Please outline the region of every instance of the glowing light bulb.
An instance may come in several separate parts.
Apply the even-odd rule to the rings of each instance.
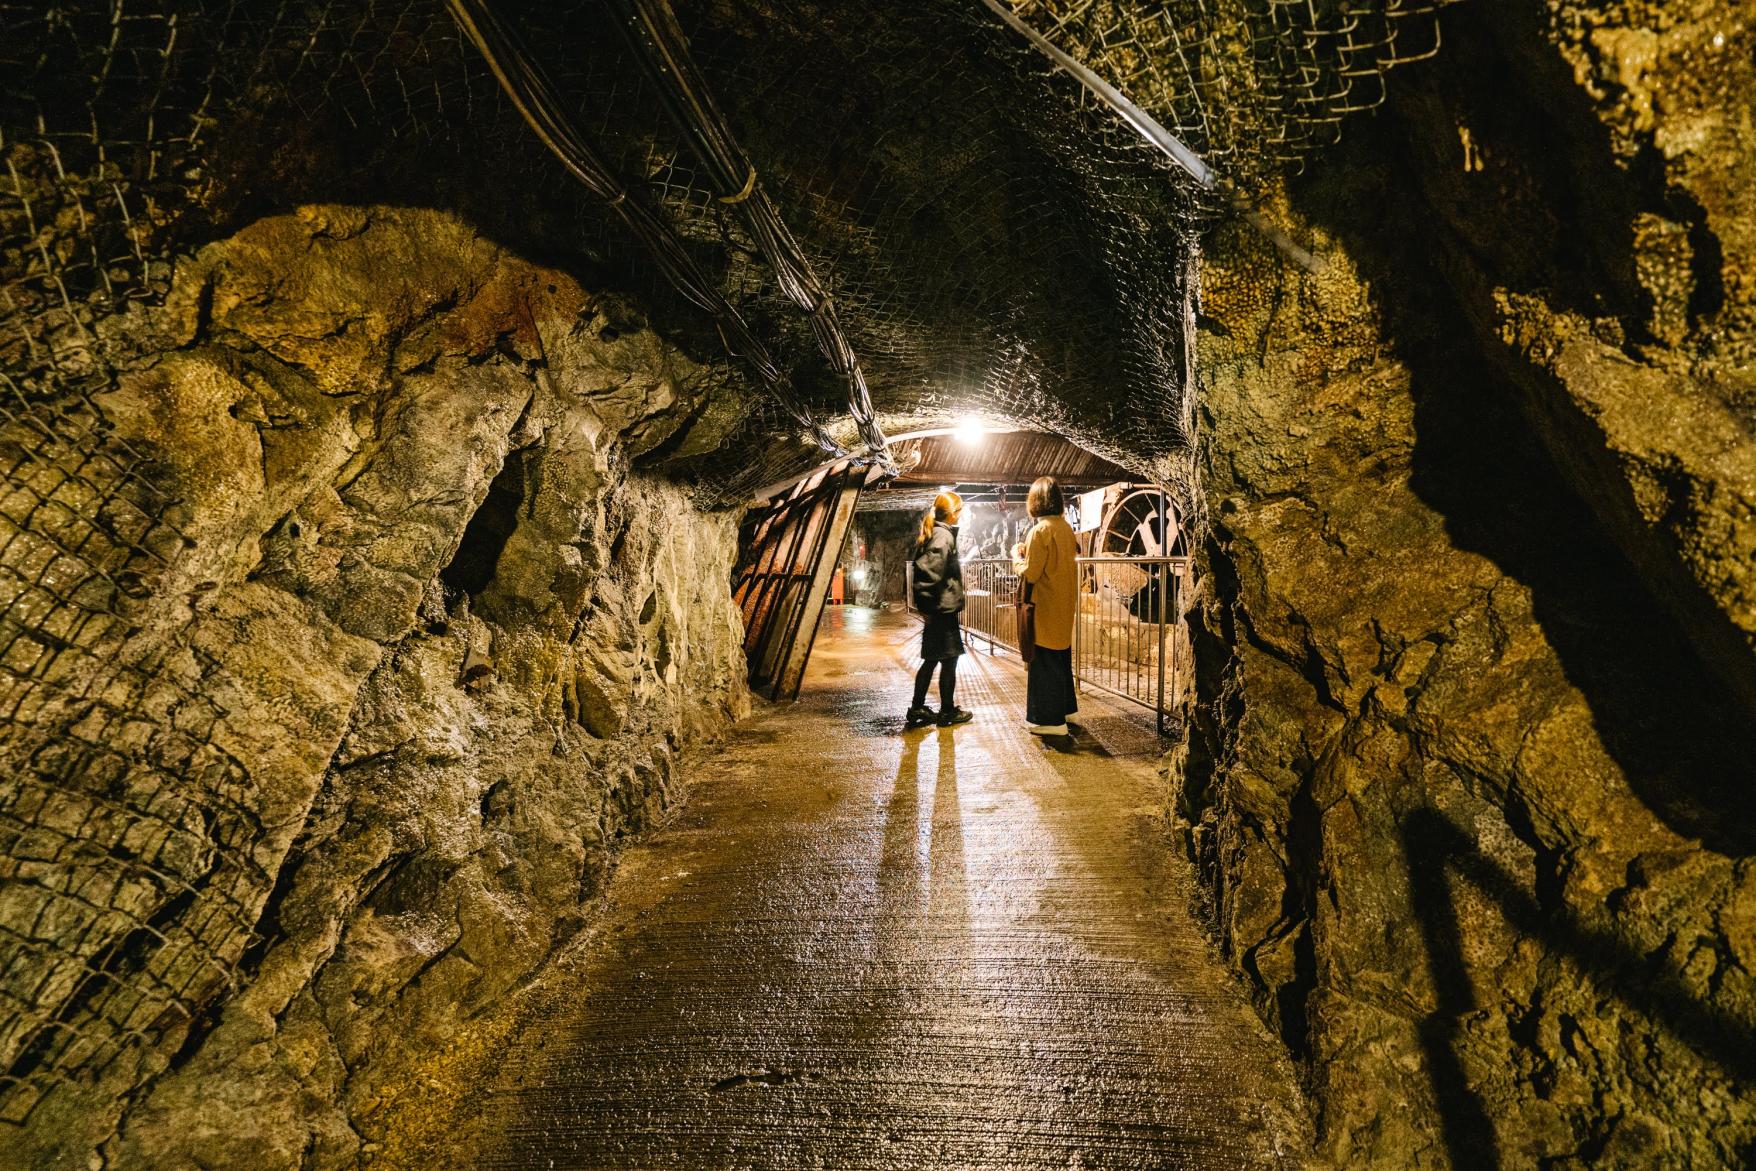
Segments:
[[[981,442],[987,431],[985,424],[979,418],[972,416],[966,416],[957,423],[954,433],[958,442],[965,444],[975,444]]]

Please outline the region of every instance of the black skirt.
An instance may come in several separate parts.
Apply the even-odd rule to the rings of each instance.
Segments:
[[[957,657],[965,653],[959,617],[957,613],[925,615],[920,656],[923,661],[939,661]]]
[[[1051,726],[1063,723],[1068,715],[1078,711],[1072,669],[1071,648],[1052,650],[1036,646],[1027,673],[1027,690],[1026,719],[1028,723]]]

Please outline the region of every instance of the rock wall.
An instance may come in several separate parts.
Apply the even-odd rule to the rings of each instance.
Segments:
[[[1441,58],[1395,76],[1385,116],[1361,125],[1268,213],[1327,260],[1317,275],[1288,269],[1246,228],[1220,231],[1204,262],[1203,439],[1210,520],[1205,603],[1194,616],[1200,682],[1190,744],[1170,762],[1175,798],[1228,954],[1255,988],[1260,1008],[1306,1065],[1326,1153],[1340,1165],[1384,1167],[1740,1167],[1756,1155],[1756,825],[1747,798],[1756,773],[1749,583],[1756,566],[1756,448],[1750,435],[1752,189],[1728,177],[1749,162],[1750,28],[1712,5],[1558,5],[1541,15],[1489,0],[1448,12]]]
[[[108,788],[68,772],[39,781],[116,819],[79,830],[90,849],[43,855],[10,838],[6,927],[25,934],[61,913],[61,932],[37,932],[24,961],[35,971],[86,970],[100,976],[42,986],[4,1056],[37,1099],[0,1156],[5,1166],[350,1166],[371,1155],[374,1126],[410,1090],[409,1068],[517,985],[585,922],[621,841],[651,823],[679,793],[678,758],[746,711],[740,623],[728,593],[737,518],[699,512],[651,467],[712,445],[709,380],[620,301],[506,253],[451,216],[414,210],[317,206],[262,220],[180,262],[168,302],[102,321],[102,341],[122,372],[119,389],[98,399],[111,445],[142,453],[178,538],[134,585],[130,618],[39,679],[37,726],[51,743],[84,734],[122,669],[146,681],[97,728],[123,760]],[[100,912],[68,895],[138,878],[138,892]],[[197,755],[174,768],[154,763],[171,733],[197,731]],[[127,1040],[95,1057],[64,1039],[113,1035]],[[151,852],[142,841],[167,820],[175,830]]]
[[[843,556],[844,564],[851,569],[860,548],[864,547],[872,578],[867,586],[875,591],[879,604],[904,602],[906,590],[906,566],[912,555],[913,544],[918,533],[919,516],[905,511],[895,512],[864,512],[856,516],[852,535]]]

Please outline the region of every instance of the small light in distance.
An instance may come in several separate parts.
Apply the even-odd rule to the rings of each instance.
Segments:
[[[954,432],[956,439],[962,444],[975,444],[980,443],[987,432],[987,428],[981,419],[973,416],[966,416],[959,421]]]

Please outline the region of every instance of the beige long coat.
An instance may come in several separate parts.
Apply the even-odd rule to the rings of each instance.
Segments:
[[[1014,559],[1014,568],[1022,580],[1031,583],[1034,589],[1036,644],[1046,649],[1061,650],[1071,647],[1077,602],[1076,541],[1072,528],[1061,515],[1040,519],[1024,541],[1024,557]]]

